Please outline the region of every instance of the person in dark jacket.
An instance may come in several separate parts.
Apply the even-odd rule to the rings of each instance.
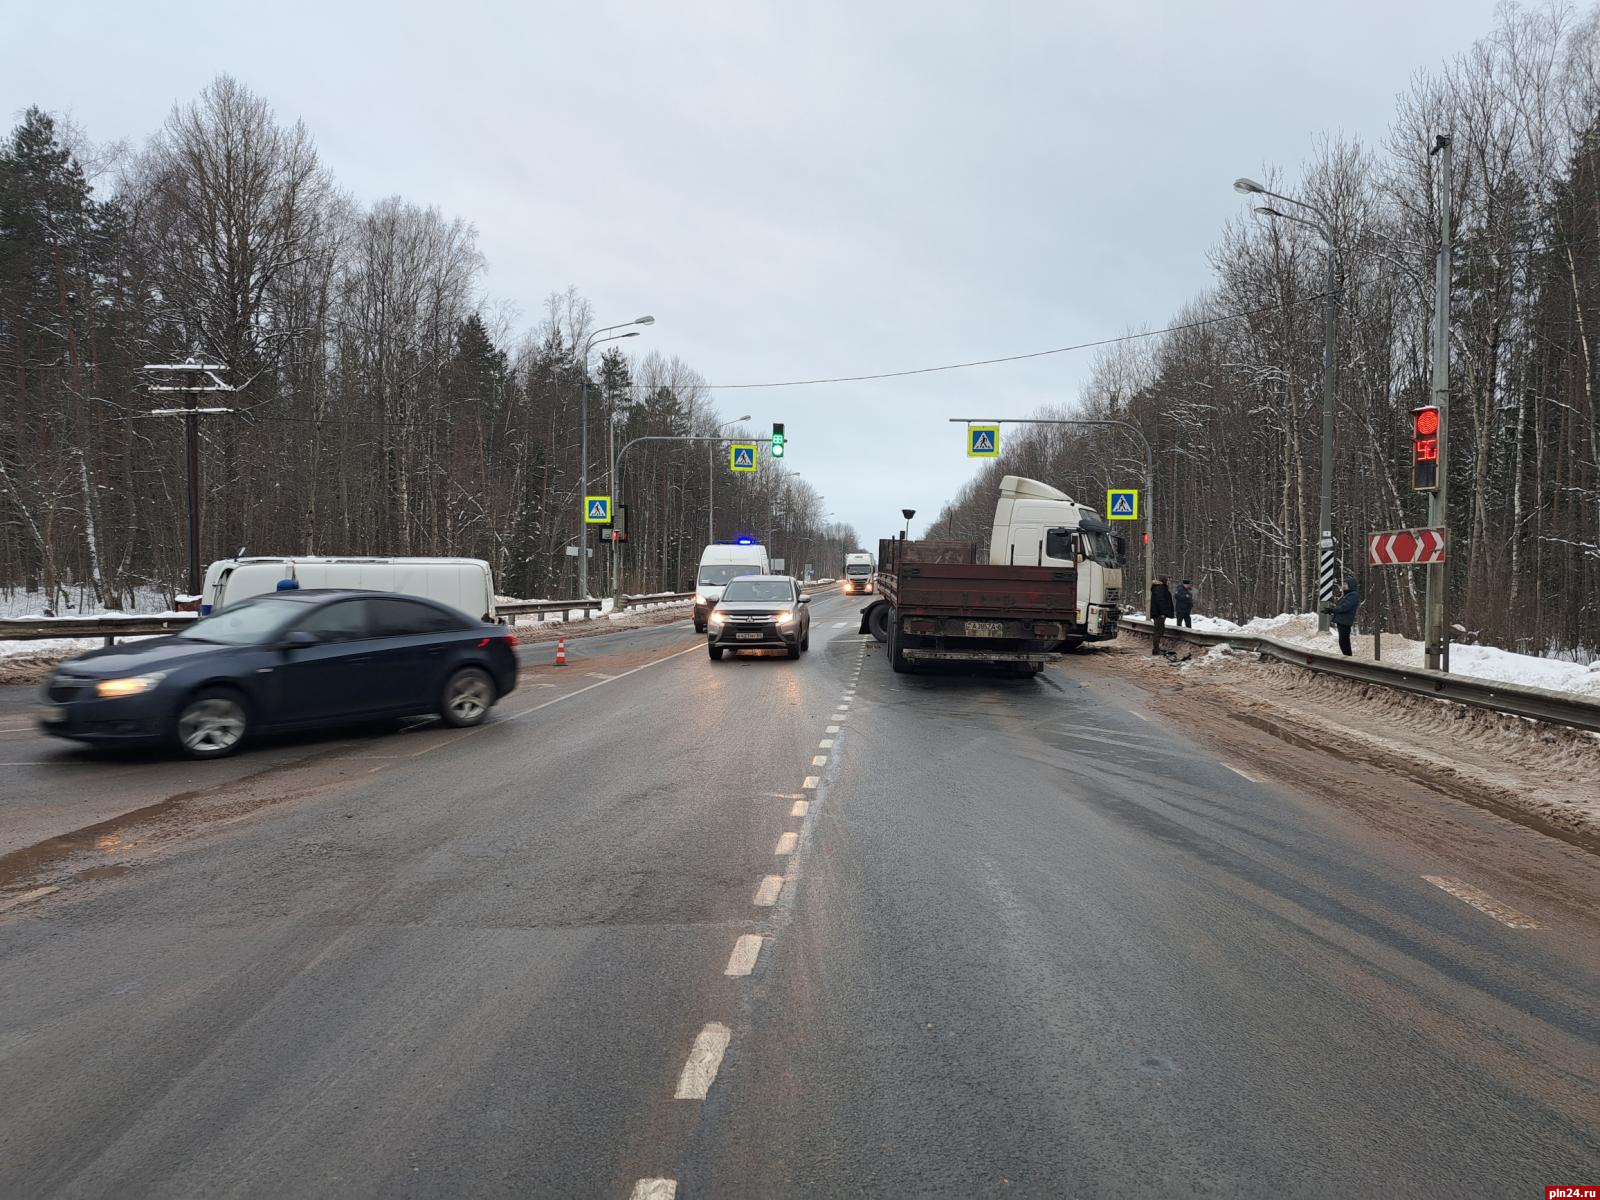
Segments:
[[[1346,576],[1344,592],[1331,608],[1332,621],[1336,627],[1340,649],[1344,656],[1352,656],[1351,633],[1361,599],[1357,580],[1354,575]]]
[[[1176,619],[1175,625],[1184,627],[1192,628],[1192,616],[1194,605],[1194,593],[1191,579],[1183,579],[1177,589],[1174,596]]]
[[[1150,615],[1153,623],[1152,646],[1152,654],[1161,654],[1161,643],[1165,622],[1174,615],[1175,611],[1172,596],[1165,576],[1155,577],[1151,587],[1150,598]]]

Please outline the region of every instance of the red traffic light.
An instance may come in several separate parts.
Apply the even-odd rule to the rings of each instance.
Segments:
[[[1414,429],[1417,437],[1429,437],[1436,434],[1439,428],[1439,410],[1435,407],[1423,407],[1414,412]]]

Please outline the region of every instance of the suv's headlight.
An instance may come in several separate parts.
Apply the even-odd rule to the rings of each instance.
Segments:
[[[154,672],[138,676],[103,680],[97,682],[95,686],[96,695],[100,698],[121,698],[133,696],[147,692],[155,688],[165,676],[165,672]]]
[[[719,611],[714,611],[709,615],[708,624],[719,625],[725,622],[726,614]]]
[[[793,611],[785,610],[775,614],[776,620],[779,625],[787,624],[793,621],[794,617]]]

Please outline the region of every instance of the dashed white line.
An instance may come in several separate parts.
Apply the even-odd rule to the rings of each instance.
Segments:
[[[828,761],[828,756],[824,754],[820,754],[813,757],[812,762],[812,766],[825,766]]]
[[[819,741],[819,749],[831,749],[834,745],[834,739],[826,738]]]
[[[644,1178],[637,1181],[630,1196],[630,1200],[675,1200],[676,1192],[676,1181],[671,1178]]]
[[[1478,889],[1449,877],[1425,875],[1424,880],[1510,927],[1518,929],[1538,929],[1543,928],[1537,921],[1513,909]]]
[[[809,805],[807,801],[803,800],[796,800],[789,814],[793,817],[805,817],[807,813]]]
[[[783,856],[793,853],[797,843],[798,833],[790,831],[781,835],[774,852],[775,856]]]
[[[1229,770],[1250,782],[1260,784],[1261,780],[1230,764],[1223,764]]]
[[[802,784],[803,790],[815,790],[819,782],[819,777],[814,775],[805,777]]]
[[[839,733],[839,725],[827,725],[824,732],[831,733]]]
[[[776,903],[784,881],[782,875],[766,875],[757,889],[752,903],[757,906],[768,907],[772,906]]]
[[[698,1035],[680,1076],[674,1098],[704,1100],[714,1080],[731,1036],[730,1028],[718,1022],[708,1022]]]
[[[760,935],[746,934],[738,938],[724,972],[725,976],[748,976],[756,964],[764,940]]]

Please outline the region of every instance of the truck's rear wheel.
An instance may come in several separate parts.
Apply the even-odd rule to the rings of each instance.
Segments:
[[[898,621],[888,624],[888,639],[889,653],[892,669],[897,673],[908,673],[913,670],[912,663],[905,656],[903,652],[903,638]]]
[[[889,638],[889,606],[885,604],[878,604],[873,606],[868,615],[868,632],[880,643],[886,643]]]

